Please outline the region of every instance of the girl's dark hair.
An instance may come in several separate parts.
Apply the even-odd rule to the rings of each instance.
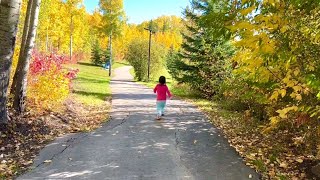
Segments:
[[[166,78],[164,76],[160,76],[159,78],[159,82],[162,86],[163,85],[166,83]]]

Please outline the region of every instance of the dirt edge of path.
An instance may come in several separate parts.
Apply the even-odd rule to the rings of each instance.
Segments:
[[[52,112],[48,111],[40,113],[32,113],[28,112],[21,116],[15,116],[12,109],[9,111],[11,119],[7,125],[0,126],[0,179],[12,179],[27,171],[30,166],[32,165],[35,158],[44,147],[58,137],[69,133],[86,132],[91,131],[97,128],[101,127],[102,123],[106,122],[109,118],[109,114],[111,106],[111,99],[109,96],[101,106],[89,106],[75,101],[70,98],[64,103],[63,112]]]

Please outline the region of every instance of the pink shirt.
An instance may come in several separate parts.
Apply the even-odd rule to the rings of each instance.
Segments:
[[[167,94],[169,98],[170,97],[172,96],[167,86],[165,85],[157,84],[155,88],[154,89],[154,93],[157,93],[157,100],[166,100],[166,96]]]

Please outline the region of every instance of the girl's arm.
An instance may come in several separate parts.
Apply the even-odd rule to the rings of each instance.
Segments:
[[[169,98],[173,97],[172,96],[172,95],[168,87],[167,88],[167,92],[166,92]]]
[[[154,89],[154,93],[158,92],[157,91],[157,89],[158,85],[156,85]]]

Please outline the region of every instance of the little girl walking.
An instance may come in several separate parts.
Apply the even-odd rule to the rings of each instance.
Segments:
[[[160,76],[159,81],[159,82],[154,89],[154,93],[157,93],[157,100],[156,104],[157,108],[157,118],[155,119],[160,120],[162,115],[163,117],[164,115],[164,111],[166,104],[166,102],[167,94],[170,99],[171,99],[172,96],[167,86],[166,85],[166,78],[164,76]]]

